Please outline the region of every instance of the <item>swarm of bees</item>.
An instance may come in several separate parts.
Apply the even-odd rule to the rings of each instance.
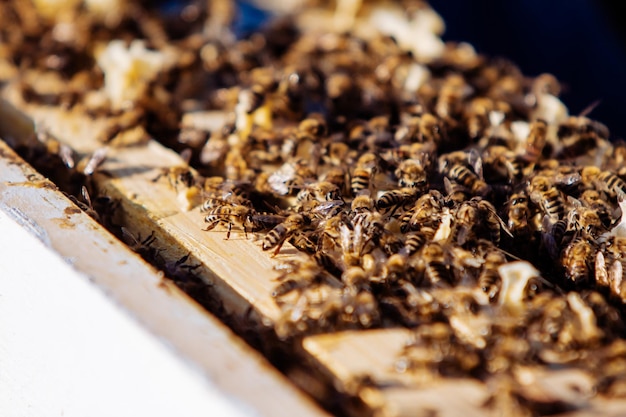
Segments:
[[[287,244],[302,254],[278,266],[273,297],[283,312],[274,329],[281,340],[343,329],[403,326],[416,330],[398,360],[398,372],[421,372],[433,377],[469,375],[487,381],[500,378],[510,389],[505,393],[495,390],[489,407],[508,397],[525,416],[541,401],[542,410],[557,411],[571,406],[571,398],[538,399],[522,387],[521,377],[541,365],[584,369],[594,376],[593,389],[610,395],[626,396],[624,373],[615,371],[625,359],[623,313],[626,294],[623,271],[626,253],[626,143],[612,139],[606,126],[584,114],[572,115],[557,97],[561,86],[551,74],[525,78],[513,63],[476,54],[470,45],[449,43],[429,55],[418,54],[422,44],[410,48],[385,32],[369,31],[366,37],[357,28],[370,20],[399,15],[404,28],[418,21],[428,6],[420,0],[408,0],[399,5],[368,3],[348,23],[352,31],[316,33],[279,19],[260,32],[236,40],[226,27],[197,36],[191,28],[170,42],[181,60],[162,71],[133,106],[145,122],[157,118],[167,132],[177,131],[162,110],[175,108],[175,116],[188,121],[169,145],[184,152],[195,171],[179,166],[163,174],[176,189],[192,189],[189,206],[200,205],[206,231],[224,229],[228,240],[234,231],[257,236],[262,250],[279,259]],[[156,49],[164,41],[144,26],[137,29]],[[191,123],[191,114],[203,111],[210,120]],[[200,80],[212,88],[198,92],[189,87]]]

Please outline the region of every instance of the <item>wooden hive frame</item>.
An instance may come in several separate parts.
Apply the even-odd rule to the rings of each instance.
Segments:
[[[163,169],[184,164],[177,154],[150,139],[145,145],[110,149],[102,166],[92,177],[100,192],[120,202],[123,226],[136,236],[147,236],[154,233],[157,248],[167,262],[174,262],[187,254],[191,263],[201,265],[194,271],[205,283],[215,307],[239,330],[246,328],[267,333],[280,316],[280,311],[271,296],[275,274],[272,268],[276,263],[294,255],[295,249],[287,247],[274,260],[262,251],[257,243],[237,232],[227,241],[222,231],[208,232],[202,231],[202,215],[197,208],[184,212],[176,201],[176,190],[166,181],[153,181]],[[295,357],[309,366],[292,379],[318,397],[328,396],[325,388],[311,388],[312,379],[305,376],[312,369],[318,369],[325,384],[350,400],[341,403],[343,410],[355,415],[397,416],[401,415],[476,416],[498,414],[483,405],[489,394],[488,388],[474,379],[447,380],[425,387],[419,377],[396,372],[394,366],[398,354],[411,335],[407,329],[383,329],[367,331],[353,331],[306,337],[294,347]],[[104,119],[93,120],[84,114],[23,102],[18,92],[10,87],[3,92],[4,102],[0,111],[2,130],[0,134],[14,142],[26,143],[33,138],[33,120],[47,128],[55,137],[82,153],[92,153],[103,145],[97,138],[108,122]],[[189,317],[201,317],[205,322],[209,320],[181,291],[152,271],[144,283],[137,277],[137,288],[129,291],[128,300],[120,303],[126,308],[146,315],[145,322],[148,328],[159,334],[162,303],[177,303],[181,313],[173,317],[167,317],[168,329],[175,333],[162,335],[180,345],[181,354],[204,369],[211,369],[217,365],[213,355],[198,347],[207,343]],[[313,414],[318,413],[296,394],[289,405],[276,400],[275,393],[279,391],[288,396],[296,391],[275,380],[275,371],[262,369],[278,388],[264,386],[252,396],[271,391],[279,410],[262,401],[254,405],[260,413],[267,415],[293,414],[301,406]],[[604,415],[620,415],[626,408],[626,401],[593,398],[587,402],[586,408],[567,416]],[[236,374],[229,391],[244,395],[245,385],[240,386],[248,377],[242,372]],[[103,278],[102,284],[117,301],[126,296],[122,289]],[[79,256],[74,252],[75,259],[84,259],[84,271],[93,271],[94,267],[86,261],[91,255]],[[229,352],[231,343],[243,350],[239,344],[226,338],[221,347]],[[52,246],[63,255],[68,257],[73,248]],[[15,204],[27,204],[18,192]],[[47,223],[41,227],[54,229],[58,226]],[[558,372],[553,370],[546,378],[558,376]]]

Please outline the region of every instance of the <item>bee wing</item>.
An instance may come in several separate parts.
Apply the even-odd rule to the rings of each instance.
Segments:
[[[597,283],[603,286],[609,286],[609,280],[608,271],[607,271],[605,258],[602,251],[597,251],[595,259],[595,278]]]
[[[190,161],[192,156],[192,149],[190,148],[186,148],[180,152],[180,156],[184,162],[185,164],[189,164]]]
[[[476,149],[471,149],[468,154],[468,161],[469,165],[473,168],[475,174],[482,180],[484,180],[483,173],[483,166],[482,159],[479,153]]]
[[[554,177],[555,184],[563,186],[569,187],[578,183],[582,180],[581,175],[577,172],[566,174],[559,174]]]
[[[558,259],[560,251],[559,245],[557,243],[552,233],[552,225],[548,216],[546,214],[542,222],[542,227],[541,238],[543,246],[545,247],[549,255],[553,260]]]
[[[93,207],[91,199],[88,191],[86,187],[83,185],[81,188],[81,195],[84,200],[89,207],[91,208]]]
[[[72,148],[65,144],[61,144],[59,150],[59,155],[66,167],[71,169],[75,167],[74,152]]]
[[[623,277],[623,268],[622,264],[619,260],[615,260],[612,264],[608,272],[608,278],[611,290],[615,295],[621,296],[622,285]]]
[[[332,201],[325,202],[320,204],[313,209],[312,208],[312,212],[316,214],[320,214],[326,217],[331,217],[336,214],[336,210],[341,208],[345,203],[343,200],[330,200]]]
[[[93,174],[96,170],[104,161],[106,158],[107,150],[106,146],[98,149],[94,152],[84,168],[83,173],[84,175],[89,176]]]

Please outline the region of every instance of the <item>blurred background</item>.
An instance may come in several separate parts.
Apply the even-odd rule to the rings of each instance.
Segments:
[[[504,57],[517,64],[525,75],[534,76],[547,72],[555,75],[561,82],[563,88],[561,98],[574,116],[598,102],[588,117],[601,121],[609,127],[613,139],[626,138],[626,3],[607,0],[471,0],[429,0],[430,4],[443,18],[446,23],[446,30],[443,37],[445,41],[462,41],[471,43],[478,52],[486,55]],[[238,36],[244,36],[256,30],[270,15],[262,7],[270,3],[275,9],[277,0],[236,0],[238,11],[234,29]],[[160,7],[182,7],[186,2],[182,0],[160,0]],[[299,3],[293,0],[284,0],[285,3]]]
[[[588,116],[593,119],[599,120],[608,126],[614,139],[626,138],[626,2],[613,2],[605,0],[471,0],[429,0],[430,5],[443,17],[447,27],[442,39],[449,41],[466,41],[473,45],[478,52],[491,56],[502,56],[517,64],[525,75],[534,76],[546,72],[552,73],[561,81],[563,88],[561,98],[569,109],[571,114],[578,114],[596,101],[600,102]]]

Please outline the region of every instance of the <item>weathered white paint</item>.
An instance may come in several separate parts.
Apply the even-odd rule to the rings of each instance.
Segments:
[[[222,393],[204,377],[185,362],[117,306],[97,287],[87,280],[5,213],[0,210],[0,416],[152,416],[249,416],[257,414]]]

